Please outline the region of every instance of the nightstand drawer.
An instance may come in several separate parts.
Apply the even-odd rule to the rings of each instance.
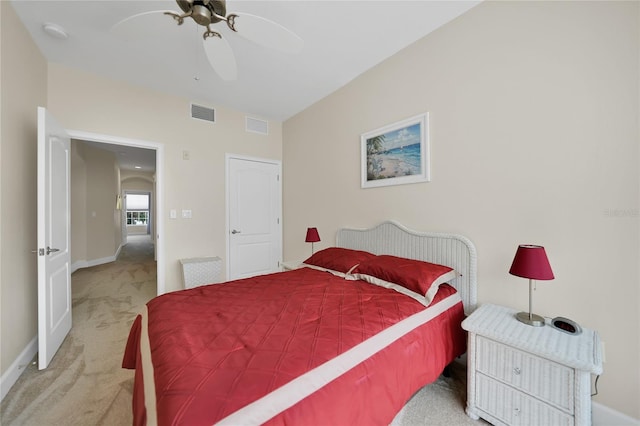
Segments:
[[[476,407],[508,425],[538,425],[553,426],[558,425],[569,426],[574,424],[574,417],[554,408],[528,395],[502,383],[478,373],[476,377]]]
[[[477,335],[477,349],[476,353],[477,371],[544,401],[570,414],[574,414],[574,370],[570,368],[557,363],[528,353]]]

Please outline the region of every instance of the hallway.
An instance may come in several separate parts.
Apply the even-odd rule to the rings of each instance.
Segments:
[[[131,391],[133,383],[133,372],[121,368],[122,357],[130,326],[143,305],[156,295],[156,267],[153,244],[148,235],[135,235],[129,237],[118,258],[115,262],[78,270],[72,274],[72,329],[47,369],[39,372],[35,364],[29,365],[2,402],[0,424],[5,425],[99,425],[131,424]]]

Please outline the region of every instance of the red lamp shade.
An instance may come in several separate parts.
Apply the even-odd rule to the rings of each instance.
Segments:
[[[533,245],[520,245],[517,250],[511,267],[509,273],[516,276],[538,280],[553,280],[554,276],[545,251],[544,247]]]
[[[314,228],[308,228],[307,231],[306,235],[305,242],[309,242],[313,243],[321,241],[319,235],[317,228],[313,227]]]

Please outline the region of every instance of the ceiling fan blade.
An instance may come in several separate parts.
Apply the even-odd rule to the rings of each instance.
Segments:
[[[265,18],[249,14],[244,13],[235,15],[233,27],[238,34],[247,39],[260,45],[287,53],[299,53],[304,48],[304,41],[298,35],[281,25]]]
[[[155,10],[140,13],[130,16],[118,22],[111,27],[110,31],[125,40],[130,41],[141,40],[154,37],[159,34],[166,34],[165,31],[171,31],[171,28],[178,28],[177,23],[170,17],[165,15],[165,12],[173,12],[169,10]]]
[[[228,81],[236,80],[237,76],[237,67],[234,54],[229,44],[224,38],[214,37],[210,37],[205,39],[203,44],[206,56],[211,66],[214,70],[223,80]]]

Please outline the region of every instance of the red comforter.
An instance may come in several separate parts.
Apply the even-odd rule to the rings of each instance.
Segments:
[[[462,305],[453,288],[444,284],[429,309],[435,309],[439,303],[451,305],[417,326],[405,325],[425,315],[425,306],[413,299],[397,292],[360,281],[351,281],[309,268],[302,269],[196,288],[162,295],[147,303],[147,318],[138,317],[132,328],[123,363],[124,368],[136,368],[134,396],[134,424],[145,424],[157,417],[158,424],[210,425],[226,419],[229,423],[316,424],[388,424],[416,390],[436,379],[446,365],[465,351],[465,336],[460,324],[464,316]],[[148,334],[155,390],[155,412],[152,404],[145,403],[143,373],[150,374],[151,366],[144,366],[140,342]],[[389,341],[379,348],[367,349],[374,335],[386,335]],[[357,358],[362,350],[371,352],[362,362]],[[395,331],[401,324],[405,331]]]

